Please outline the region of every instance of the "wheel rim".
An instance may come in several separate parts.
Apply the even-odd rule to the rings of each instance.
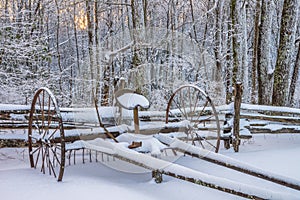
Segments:
[[[211,151],[218,152],[220,143],[220,126],[218,116],[215,108],[211,100],[207,94],[202,90],[198,87],[194,85],[183,85],[174,92],[169,100],[166,112],[166,123],[173,122],[181,122],[185,119],[188,123],[187,128],[178,131],[185,132],[185,136],[182,139],[191,144],[207,149]]]
[[[29,118],[28,140],[29,154],[30,164],[32,168],[40,169],[43,174],[48,173],[53,176],[59,181],[61,181],[63,177],[65,162],[65,142],[63,126],[62,119],[58,105],[56,100],[54,96],[50,90],[46,88],[40,88],[35,94],[32,103]]]

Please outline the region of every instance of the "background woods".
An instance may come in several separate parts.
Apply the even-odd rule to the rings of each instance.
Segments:
[[[100,97],[102,106],[112,104],[112,97],[119,77],[125,77],[130,87],[134,88],[150,98],[163,100],[152,103],[154,107],[158,107],[173,88],[183,83],[190,82],[196,83],[207,90],[218,104],[229,102],[232,94],[232,86],[237,81],[243,81],[243,102],[300,107],[299,60],[299,47],[300,27],[299,14],[300,3],[296,0],[192,0],[115,0],[111,1],[101,0],[0,0],[0,103],[28,103],[34,91],[41,86],[49,86],[59,97],[60,103],[66,106],[91,102],[93,97],[93,91]]]

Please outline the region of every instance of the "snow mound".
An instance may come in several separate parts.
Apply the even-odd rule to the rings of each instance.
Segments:
[[[127,143],[128,145],[132,143],[133,142],[142,142],[142,146],[139,147],[134,149],[135,151],[147,153],[151,153],[151,155],[155,156],[159,156],[161,153],[163,149],[167,148],[168,147],[157,140],[157,139],[152,136],[148,136],[135,134],[131,134],[127,133],[128,134],[122,134],[116,138],[120,142]]]
[[[118,97],[117,98],[117,99],[121,105],[127,109],[131,110],[139,106],[141,106],[143,108],[149,108],[150,105],[148,100],[144,96],[134,93],[126,93]]]

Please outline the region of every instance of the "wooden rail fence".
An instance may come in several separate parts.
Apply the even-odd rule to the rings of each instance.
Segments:
[[[248,129],[251,134],[272,133],[276,134],[289,133],[300,133],[300,109],[287,107],[279,107],[247,104],[241,103],[239,117],[241,122],[240,129]],[[25,135],[21,139],[17,137],[14,139],[5,137],[7,131],[23,129],[25,134],[28,124],[28,118],[30,107],[29,105],[14,105],[0,104],[0,147],[9,146],[23,146],[27,143],[24,141]],[[85,116],[80,118],[81,114],[82,113],[86,112],[86,108],[61,108],[61,113],[66,130],[77,128],[99,128],[97,118],[92,119]],[[165,111],[157,111],[153,112],[149,111],[140,111],[139,116],[141,121],[159,121],[163,122],[165,119]],[[105,124],[113,124],[114,118],[114,114],[110,108],[105,107],[100,109],[100,113],[105,113],[102,117]],[[230,113],[234,117],[234,103],[216,107],[220,116]],[[95,112],[94,108],[88,108],[91,112]],[[77,138],[72,135],[71,140],[75,140]],[[162,129],[165,133],[169,130]],[[99,137],[101,130],[96,135]],[[149,130],[144,130],[147,132],[148,135]],[[93,138],[96,136],[87,136]],[[113,134],[119,134],[117,132]],[[153,131],[150,130],[151,134]]]

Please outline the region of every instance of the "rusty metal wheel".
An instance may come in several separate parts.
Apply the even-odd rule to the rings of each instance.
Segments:
[[[186,127],[178,132],[184,132],[185,136],[180,138],[194,145],[200,146],[211,151],[218,152],[220,144],[220,128],[219,119],[215,108],[211,100],[207,94],[201,89],[197,86],[189,84],[190,85],[184,85],[180,87],[174,92],[169,100],[166,112],[166,123],[173,122],[182,122],[186,123]]]
[[[30,112],[29,119],[28,140],[29,146],[29,154],[30,164],[32,168],[38,168],[43,174],[48,173],[54,176],[58,181],[62,180],[64,171],[65,163],[65,140],[62,119],[58,105],[56,100],[54,96],[51,91],[47,88],[41,88],[36,91],[33,99]]]

